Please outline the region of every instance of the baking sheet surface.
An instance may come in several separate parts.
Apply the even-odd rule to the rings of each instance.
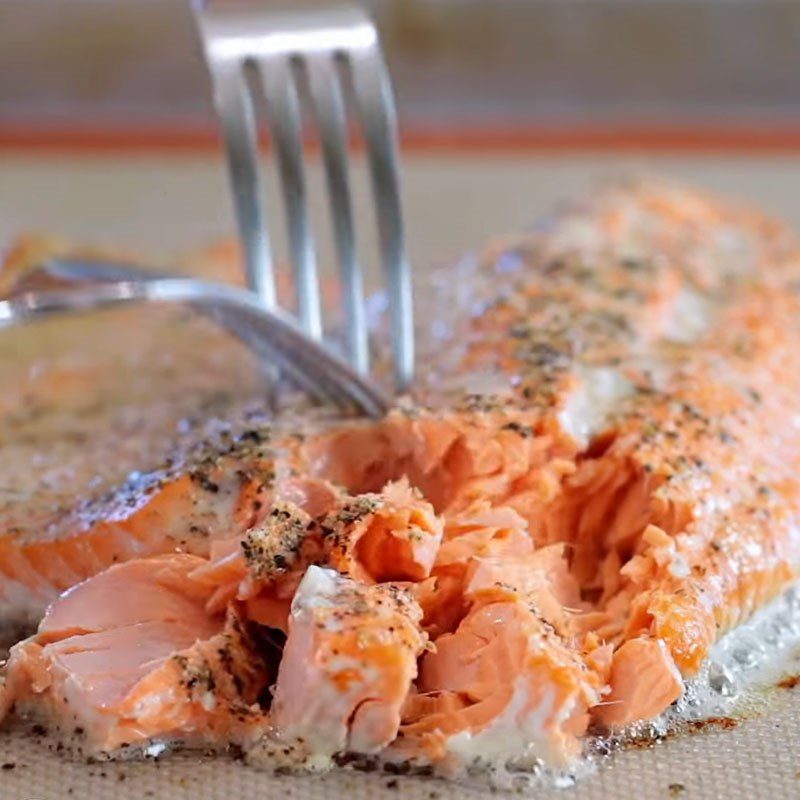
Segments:
[[[69,797],[98,800],[232,800],[268,800],[329,800],[346,796],[349,800],[469,800],[499,796],[488,791],[447,784],[437,780],[344,772],[323,777],[274,777],[241,764],[221,759],[178,756],[163,758],[156,763],[96,764],[74,763],[49,752],[35,736],[0,734],[0,763],[14,765],[13,769],[0,769],[0,799],[5,800],[63,800]],[[789,690],[777,690],[762,715],[741,722],[733,731],[712,726],[696,734],[678,737],[648,747],[619,752],[572,788],[530,791],[527,796],[549,800],[605,800],[609,798],[644,800],[790,800],[800,797],[800,687]]]

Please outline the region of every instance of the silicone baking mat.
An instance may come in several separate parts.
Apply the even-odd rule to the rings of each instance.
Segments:
[[[47,750],[39,738],[6,732],[0,736],[0,799],[5,800],[60,800],[75,799],[112,800],[267,800],[280,797],[284,800],[329,800],[345,796],[350,800],[469,800],[496,796],[489,790],[453,785],[437,780],[379,774],[341,773],[320,777],[274,776],[222,758],[171,756],[157,762],[89,765],[70,761]],[[526,797],[565,800],[603,800],[610,798],[645,800],[787,800],[800,797],[800,687],[777,690],[760,716],[739,722],[734,729],[712,725],[694,734],[688,734],[647,746],[616,753],[599,766],[595,774],[584,776],[573,788],[528,790]]]

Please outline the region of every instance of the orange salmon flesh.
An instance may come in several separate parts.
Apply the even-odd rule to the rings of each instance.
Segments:
[[[421,372],[413,392],[379,421],[250,417],[230,405],[212,435],[158,464],[155,450],[134,453],[136,474],[90,503],[65,502],[37,522],[34,491],[0,508],[0,622],[40,621],[37,632],[12,646],[0,690],[0,715],[42,718],[85,753],[128,753],[157,742],[220,748],[240,746],[254,762],[321,770],[348,756],[374,757],[452,775],[475,765],[538,762],[561,768],[578,759],[588,732],[614,731],[660,715],[681,696],[719,638],[796,580],[800,566],[800,244],[779,222],[668,182],[629,181],[609,186],[523,234],[490,243],[479,256],[432,274],[420,297]],[[72,403],[91,390],[94,374],[63,369],[29,390]],[[38,255],[14,250],[8,270],[19,275]],[[17,408],[0,397],[0,414],[9,430]],[[207,258],[229,266],[236,253],[219,250]],[[12,436],[2,443],[10,457],[25,450]]]

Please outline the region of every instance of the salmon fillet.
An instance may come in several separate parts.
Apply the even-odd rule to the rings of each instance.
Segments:
[[[415,392],[382,420],[274,430],[266,448],[213,460],[211,492],[182,461],[128,514],[38,545],[6,535],[0,592],[28,594],[61,580],[58,590],[107,566],[72,556],[82,569],[54,567],[50,555],[90,534],[101,548],[120,528],[150,553],[185,549],[194,566],[182,580],[201,601],[205,629],[188,651],[214,639],[231,618],[251,633],[235,641],[236,660],[254,677],[244,696],[252,713],[234,724],[216,700],[201,712],[177,695],[167,703],[161,687],[180,681],[173,654],[186,657],[187,642],[161,639],[168,667],[141,677],[123,642],[114,650],[140,683],[120,688],[111,728],[92,727],[88,746],[112,751],[121,744],[113,726],[139,730],[139,744],[154,738],[252,743],[252,754],[317,768],[346,753],[402,761],[451,773],[473,765],[571,763],[590,725],[601,731],[656,717],[679,698],[719,638],[796,579],[800,565],[800,247],[781,225],[759,214],[668,183],[630,182],[610,187],[518,237],[490,244],[482,255],[432,277],[420,313],[438,324],[423,337],[423,367]],[[64,716],[48,698],[50,674],[81,668],[61,665],[48,617],[57,616],[61,631],[79,627],[80,613],[69,601],[104,580],[129,581],[126,564],[108,569],[55,601],[36,636],[14,647],[0,704]],[[197,546],[180,535],[199,507],[211,516],[210,534]],[[72,697],[70,712],[93,718],[94,701],[89,692]],[[224,662],[204,660],[213,686],[230,684]],[[287,644],[265,654],[251,642],[266,632]],[[158,574],[163,560],[144,558],[129,568]]]

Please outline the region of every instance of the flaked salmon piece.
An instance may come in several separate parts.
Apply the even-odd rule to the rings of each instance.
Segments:
[[[218,542],[213,547],[210,563],[200,566],[192,577],[216,588],[209,601],[209,610],[219,610],[234,598],[245,605],[248,618],[262,625],[286,631],[292,599],[308,567],[313,564],[329,566],[364,583],[394,581],[420,581],[429,576],[442,534],[442,521],[434,514],[431,506],[403,480],[388,484],[381,492],[352,496],[336,490],[327,481],[308,479],[288,479],[276,486],[272,503],[265,507],[258,523],[239,537]]]
[[[584,608],[578,583],[569,568],[564,545],[556,544],[541,548],[521,557],[513,557],[497,555],[476,559],[471,566],[464,590],[465,599],[474,601],[486,595],[492,595],[499,589],[509,588],[523,597],[530,606],[536,609],[537,614],[561,636],[568,637],[577,632],[572,618]]]
[[[641,637],[628,640],[613,653],[609,678],[611,690],[602,703],[593,709],[593,714],[599,721],[618,728],[632,722],[648,720],[656,716],[680,697],[683,692],[683,680],[663,640]]]
[[[342,492],[325,480],[289,477],[277,480],[266,495],[262,494],[253,513],[249,518],[249,525],[242,533],[212,541],[209,554],[210,562],[199,568],[192,577],[216,588],[208,605],[213,609],[221,609],[233,597],[249,603],[259,594],[264,601],[264,589],[275,589],[280,596],[283,584],[292,585],[291,593],[279,600],[281,623],[262,621],[272,627],[285,628],[285,620],[291,596],[307,566],[322,557],[322,547],[316,521],[342,502]]]
[[[431,578],[419,591],[426,630],[433,635],[454,630],[477,595],[484,591],[492,591],[498,586],[510,587],[524,595],[535,604],[546,620],[560,631],[567,631],[569,613],[583,609],[579,585],[570,571],[564,544],[554,544],[537,549],[525,521],[514,509],[507,507],[491,507],[483,502],[449,519],[445,533],[445,540],[439,549]]]
[[[497,407],[474,408],[467,402],[467,408],[436,412],[420,410],[410,415],[401,410],[391,412],[382,422],[341,426],[308,440],[303,449],[303,457],[313,474],[323,476],[357,494],[377,491],[387,483],[405,476],[440,513],[457,513],[484,499],[497,504],[513,497],[528,517],[557,490],[563,475],[574,470],[572,461],[577,451],[574,441],[556,429],[549,431],[531,425],[540,418],[501,402]],[[536,482],[529,490],[525,480]]]
[[[208,602],[208,610],[220,610],[233,600],[244,603],[249,620],[286,632],[292,599],[308,566],[323,558],[323,550],[314,519],[300,507],[288,502],[276,501],[269,506],[267,514],[261,523],[245,532],[243,536],[221,542],[212,553],[212,560],[198,568],[193,576],[215,589]]]
[[[377,753],[395,738],[400,724],[400,712],[412,682],[417,676],[417,658],[424,649],[426,638],[419,626],[421,611],[406,588],[392,583],[364,585],[328,569],[310,566],[293,600],[287,640],[274,692],[271,719],[280,742],[294,748],[299,759],[324,759],[340,752],[367,754]]]
[[[579,737],[585,730],[589,720],[588,709],[599,701],[599,681],[576,654],[555,634],[551,626],[531,609],[517,593],[497,589],[483,593],[453,634],[444,634],[435,640],[435,649],[423,657],[417,694],[412,694],[405,706],[398,751],[453,768],[469,765],[501,765],[510,759],[540,759],[550,764],[565,764],[580,751]]]
[[[449,770],[466,764],[501,766],[510,759],[537,760],[553,765],[566,764],[580,749],[579,736],[587,729],[590,709],[600,701],[611,666],[604,668],[603,656],[596,652],[593,659],[573,646],[577,633],[570,620],[581,604],[577,582],[569,571],[563,545],[551,545],[535,550],[528,536],[520,540],[519,516],[505,508],[483,514],[483,522],[507,523],[510,542],[494,537],[486,540],[487,528],[469,529],[448,542],[458,546],[457,554],[467,559],[461,592],[469,610],[454,632],[435,637],[433,650],[423,656],[417,694],[411,694],[404,713],[403,738],[396,743],[400,753],[421,749],[425,757]],[[466,536],[484,545],[476,551],[461,553]],[[484,546],[501,545],[488,555]]]
[[[261,737],[269,724],[267,688],[273,679],[279,650],[272,650],[270,640],[261,638],[258,629],[253,629],[235,604],[227,608],[225,626],[221,632],[173,654],[161,667],[150,672],[134,686],[119,709],[119,716],[125,723],[116,734],[116,739],[130,743],[158,740],[193,746],[226,747],[230,745],[250,746]],[[108,742],[102,749],[109,750]]]
[[[487,558],[502,556],[522,559],[532,554],[534,548],[525,520],[513,509],[506,507],[493,507],[486,501],[481,501],[447,521],[444,538],[438,552],[430,580],[424,582],[418,593],[424,613],[423,623],[426,630],[434,637],[445,632],[452,632],[467,612],[469,605],[467,587],[476,564]]]
[[[153,739],[216,743],[243,739],[265,722],[257,699],[269,677],[234,607],[224,616],[207,613],[208,589],[190,578],[201,559],[187,554],[134,560],[111,568],[71,589],[50,607],[35,636],[12,647],[1,705],[39,716],[45,715],[67,738],[74,732],[85,750],[110,752],[126,746],[143,744]]]
[[[430,575],[443,533],[443,520],[435,514],[431,504],[404,478],[386,485],[380,493],[360,495],[346,501],[321,522],[322,533],[327,563],[337,570],[362,582],[421,581]]]

